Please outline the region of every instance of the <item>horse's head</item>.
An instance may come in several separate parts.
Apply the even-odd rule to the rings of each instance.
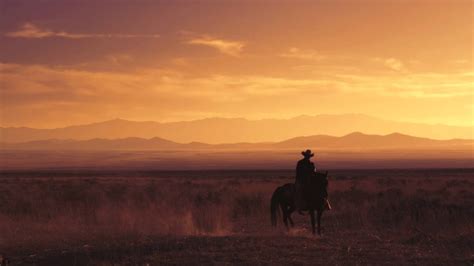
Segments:
[[[316,172],[314,178],[310,179],[312,180],[312,185],[311,185],[319,195],[317,196],[322,196],[323,198],[327,198],[328,196],[328,173],[327,171],[324,173]]]

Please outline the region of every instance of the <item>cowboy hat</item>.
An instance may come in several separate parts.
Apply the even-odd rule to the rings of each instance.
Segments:
[[[302,151],[301,154],[306,157],[312,157],[314,156],[314,152],[313,154],[310,149],[305,150],[307,151]]]

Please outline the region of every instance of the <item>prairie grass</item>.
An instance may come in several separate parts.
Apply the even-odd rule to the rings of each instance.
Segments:
[[[163,173],[138,176],[59,176],[47,176],[3,175],[0,187],[0,249],[11,254],[27,253],[47,249],[59,249],[101,242],[144,239],[172,236],[231,236],[254,235],[271,236],[286,235],[280,223],[278,230],[270,228],[269,213],[269,199],[276,186],[292,181],[291,172],[277,173],[274,177],[258,172],[245,172],[245,178],[240,178],[238,174],[206,175],[205,171],[170,178]],[[403,176],[390,176],[381,171],[364,173],[336,172],[330,180],[329,194],[333,209],[323,215],[323,233],[336,235],[346,232],[363,232],[381,239],[391,239],[407,245],[451,243],[458,243],[456,249],[466,256],[472,253],[474,230],[472,219],[474,215],[474,182],[471,173],[461,176],[414,174]],[[303,234],[308,235],[309,218],[295,213],[294,217],[298,228],[303,228]]]

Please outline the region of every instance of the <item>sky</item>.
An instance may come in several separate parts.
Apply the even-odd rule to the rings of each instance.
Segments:
[[[302,115],[359,113],[391,120],[453,125],[474,126],[473,13],[472,1],[416,0],[363,0],[265,1],[236,0],[192,1],[102,0],[0,0],[0,125],[48,128],[102,121],[117,118],[141,121],[176,121],[218,117],[241,117],[250,119],[287,118]]]

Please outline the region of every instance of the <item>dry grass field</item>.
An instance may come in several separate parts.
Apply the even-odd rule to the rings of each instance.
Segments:
[[[473,265],[474,259],[474,169],[451,170],[330,170],[329,196],[334,209],[323,214],[323,236],[312,236],[309,230],[309,217],[294,213],[296,226],[287,233],[280,220],[277,229],[270,227],[269,199],[277,186],[293,181],[293,171],[239,171],[119,172],[84,171],[68,172],[5,172],[1,174],[0,195],[0,254],[7,258],[11,265],[147,265],[170,264],[282,264],[375,265],[387,264]]]

